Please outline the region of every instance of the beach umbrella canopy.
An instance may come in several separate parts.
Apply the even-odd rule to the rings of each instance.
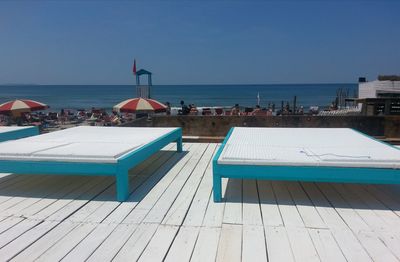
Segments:
[[[165,112],[167,108],[167,106],[157,101],[152,99],[138,98],[132,98],[134,99],[129,99],[121,102],[113,107],[114,110],[120,112],[128,112],[132,113],[141,112],[153,112],[157,113],[161,112]]]
[[[14,115],[19,115],[22,113],[30,112],[32,111],[43,110],[49,108],[47,105],[33,100],[23,99],[19,100],[18,98],[18,100],[10,101],[4,103],[0,105],[0,113],[11,113]]]

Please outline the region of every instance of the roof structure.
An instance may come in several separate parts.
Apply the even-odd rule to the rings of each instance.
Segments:
[[[137,71],[136,74],[137,75],[151,75],[152,73],[151,72],[144,69],[141,69]]]

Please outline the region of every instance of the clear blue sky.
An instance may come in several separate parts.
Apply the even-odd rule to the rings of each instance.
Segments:
[[[359,75],[374,79],[379,74],[400,74],[400,1],[314,1],[310,2],[232,1],[149,1],[145,2],[88,0],[84,1],[25,1],[0,1],[0,83],[77,84],[132,84],[134,80],[131,73],[133,58],[137,59],[138,67],[153,71],[153,84],[295,83],[356,82]]]

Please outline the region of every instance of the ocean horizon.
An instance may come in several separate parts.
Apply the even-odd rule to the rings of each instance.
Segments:
[[[258,93],[260,98],[260,106],[266,107],[273,102],[278,109],[282,101],[292,103],[295,95],[297,98],[297,105],[302,106],[306,109],[312,106],[327,107],[336,97],[337,89],[348,90],[350,98],[356,95],[358,85],[355,83],[333,83],[331,84],[238,84],[198,85],[194,84],[190,85],[156,85],[152,86],[151,93],[152,98],[164,103],[169,102],[172,107],[179,107],[181,99],[187,104],[194,104],[199,107],[206,107],[215,106],[228,107],[238,104],[244,107],[254,107],[257,103],[257,99]],[[126,99],[136,97],[136,89],[135,85],[46,85],[24,84],[6,84],[0,86],[0,103],[15,99],[33,99],[50,105],[50,111],[58,111],[62,109],[87,109],[93,107],[111,110],[114,105]]]

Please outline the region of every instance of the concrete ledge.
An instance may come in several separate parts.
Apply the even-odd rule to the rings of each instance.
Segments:
[[[372,136],[378,136],[394,138],[400,138],[400,116],[308,116],[304,115],[300,116],[293,116],[154,116],[149,120],[146,118],[136,120],[132,122],[126,123],[122,126],[165,127],[181,127],[185,136],[214,137],[222,137],[226,135],[231,127],[306,127],[337,128],[352,128]]]

